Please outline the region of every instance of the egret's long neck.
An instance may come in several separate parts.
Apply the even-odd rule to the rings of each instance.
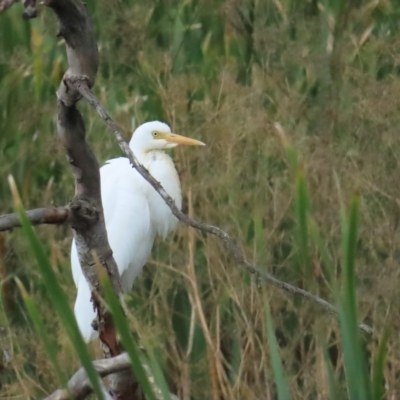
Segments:
[[[133,137],[130,142],[129,145],[135,156],[142,165],[147,169],[148,169],[150,160],[150,155],[151,151],[147,151],[149,150],[138,140],[135,140],[135,137]]]

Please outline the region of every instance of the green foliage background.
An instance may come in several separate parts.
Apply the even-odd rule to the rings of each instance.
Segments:
[[[399,197],[400,118],[398,96],[400,85],[399,49],[400,5],[397,1],[293,0],[136,0],[86,1],[94,20],[102,60],[95,89],[107,108],[125,130],[127,140],[135,125],[154,119],[167,121],[176,132],[206,141],[206,149],[178,148],[172,153],[181,177],[185,211],[192,210],[195,217],[226,229],[241,243],[249,259],[269,272],[335,302],[326,262],[315,244],[304,241],[304,225],[296,223],[299,212],[309,205],[297,205],[296,178],[287,161],[274,123],[280,122],[299,156],[310,196],[309,207],[326,245],[334,276],[341,277],[342,266],[340,203],[348,204],[355,191],[359,192],[361,217],[358,235],[356,277],[359,318],[374,326],[376,337],[363,343],[367,354],[373,358],[378,351],[376,340],[388,325],[391,329],[385,366],[386,398],[397,397],[400,390],[399,290]],[[330,381],[325,362],[324,347],[338,383],[338,399],[347,398],[338,322],[318,308],[268,286],[265,294],[256,280],[239,270],[218,241],[182,226],[165,243],[157,243],[150,261],[127,298],[132,329],[139,341],[154,349],[172,391],[184,399],[239,399],[276,398],[276,389],[271,368],[264,304],[267,296],[290,396],[294,399],[324,399],[330,396]],[[13,212],[7,175],[14,175],[25,208],[67,203],[74,193],[73,180],[56,134],[56,89],[66,67],[64,44],[57,37],[53,13],[43,8],[37,21],[23,22],[22,7],[19,3],[0,16],[0,213]],[[0,349],[12,359],[0,355],[0,398],[40,398],[59,387],[55,372],[37,338],[12,278],[17,275],[39,308],[67,377],[80,366],[50,303],[26,237],[18,230],[0,236],[0,278],[3,282],[0,315]],[[41,227],[36,228],[61,285],[73,305],[75,290],[68,265],[71,233],[67,227]],[[100,163],[121,153],[113,137],[92,109],[82,102],[89,140]],[[101,354],[95,343],[92,347],[94,357]]]

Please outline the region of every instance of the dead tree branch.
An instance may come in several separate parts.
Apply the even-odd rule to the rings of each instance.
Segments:
[[[130,368],[130,360],[127,353],[123,353],[115,357],[93,361],[94,367],[101,377],[105,377],[111,374],[131,369]],[[93,392],[85,370],[82,366],[71,378],[68,383],[68,388],[74,397],[75,400],[80,400],[84,399]],[[64,389],[59,389],[44,400],[66,400],[70,399],[68,391]]]
[[[30,221],[34,225],[45,224],[49,224],[60,225],[66,222],[68,218],[69,214],[69,207],[63,206],[65,207],[48,207],[35,209],[27,211],[27,215]],[[0,216],[0,232],[10,230],[17,227],[22,227],[17,213],[13,213],[11,214],[7,214]]]
[[[139,163],[129,146],[124,139],[122,135],[121,130],[105,109],[98,99],[84,82],[75,82],[76,88],[81,94],[97,111],[101,117],[114,133],[122,150],[128,158],[133,166],[154,188],[168,205],[175,216],[182,222],[187,225],[204,232],[212,234],[221,239],[226,248],[233,256],[239,266],[254,275],[268,282],[277,288],[282,289],[294,295],[299,295],[307,300],[317,304],[325,310],[334,315],[338,314],[336,308],[331,304],[323,299],[304,290],[282,281],[276,278],[264,271],[248,262],[240,248],[228,234],[218,227],[194,220],[177,208],[173,199],[167,193],[160,183]],[[373,329],[369,326],[365,324],[359,324],[360,329],[369,334],[373,334]]]
[[[101,377],[105,377],[115,373],[130,370],[130,359],[127,353],[123,353],[115,357],[93,361],[94,367]],[[84,399],[93,392],[85,370],[82,366],[71,378],[68,383],[68,388],[73,397],[74,400],[82,400]],[[164,399],[163,395],[159,387],[156,385],[154,377],[151,372],[149,367],[144,363],[143,366],[149,379],[149,381],[157,398],[161,400]],[[70,397],[66,389],[59,389],[43,400],[70,400]],[[170,394],[172,400],[179,400],[177,396]]]
[[[59,22],[59,30],[58,35],[65,39],[69,67],[63,77],[57,92],[59,110],[57,128],[60,139],[65,148],[72,172],[75,178],[75,196],[70,205],[69,222],[74,231],[74,237],[83,273],[91,288],[93,305],[97,312],[99,335],[106,358],[119,355],[122,351],[110,313],[106,309],[103,303],[99,301],[101,290],[93,253],[97,254],[97,259],[106,269],[114,290],[119,295],[122,291],[119,273],[108,242],[101,199],[99,166],[95,156],[86,141],[85,127],[83,117],[75,106],[81,97],[80,93],[76,90],[73,84],[75,80],[84,81],[86,86],[91,88],[94,84],[99,62],[97,44],[91,19],[84,4],[75,0],[44,0],[44,4],[54,10]],[[129,369],[110,376],[110,385],[113,395],[121,400],[128,399],[142,399],[141,393],[134,397],[131,393],[140,393],[139,386]]]

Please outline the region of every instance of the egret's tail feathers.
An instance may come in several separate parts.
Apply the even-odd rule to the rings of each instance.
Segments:
[[[77,297],[75,304],[75,316],[80,330],[83,337],[86,342],[93,340],[98,337],[98,332],[93,329],[92,324],[93,320],[96,318],[96,314],[93,308],[93,304],[91,301],[91,292],[88,284],[85,278],[82,276],[79,280]]]

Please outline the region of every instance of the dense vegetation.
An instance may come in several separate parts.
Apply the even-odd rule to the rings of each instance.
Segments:
[[[334,281],[346,273],[346,243],[342,244],[342,227],[352,243],[341,214],[352,202],[354,219],[360,195],[360,218],[357,242],[356,285],[359,318],[375,328],[374,338],[363,337],[363,347],[371,367],[385,330],[390,329],[384,373],[386,398],[397,398],[400,392],[399,249],[400,186],[398,180],[400,149],[398,94],[400,90],[400,6],[397,1],[335,0],[245,0],[110,0],[86,1],[95,23],[102,60],[95,89],[107,108],[125,130],[127,140],[134,127],[147,120],[159,119],[168,122],[175,131],[207,142],[206,148],[177,148],[172,154],[181,176],[185,212],[225,229],[242,244],[248,259],[278,277],[302,287],[336,304]],[[276,381],[271,368],[265,304],[267,300],[291,399],[333,399],[330,377],[335,376],[337,399],[348,397],[341,337],[346,333],[334,317],[315,306],[260,282],[240,270],[218,240],[182,226],[165,242],[157,242],[152,257],[126,300],[131,312],[129,321],[137,339],[154,349],[172,391],[184,399],[267,399],[276,399]],[[63,42],[56,38],[55,16],[43,9],[37,21],[24,22],[20,17],[23,8],[19,3],[0,16],[0,214],[14,211],[7,176],[14,175],[25,208],[67,203],[74,193],[73,180],[55,132],[56,103],[54,94],[66,65]],[[46,294],[46,290],[24,232],[16,230],[0,236],[0,278],[3,284],[0,317],[0,349],[12,359],[0,358],[0,398],[40,398],[60,385],[24,307],[13,277],[18,276],[39,308],[58,351],[57,357],[69,377],[80,364]],[[75,292],[69,267],[70,232],[68,228],[43,226],[36,229],[61,284],[73,305]],[[113,137],[92,109],[83,103],[89,140],[100,162],[121,154]],[[299,168],[292,168],[274,123],[280,122],[299,158]],[[310,198],[300,195],[303,170]],[[300,221],[302,210],[307,213],[306,232]],[[90,346],[94,356],[102,356],[96,344]],[[326,358],[332,363],[333,376],[328,373]],[[197,295],[202,308],[196,308]]]

